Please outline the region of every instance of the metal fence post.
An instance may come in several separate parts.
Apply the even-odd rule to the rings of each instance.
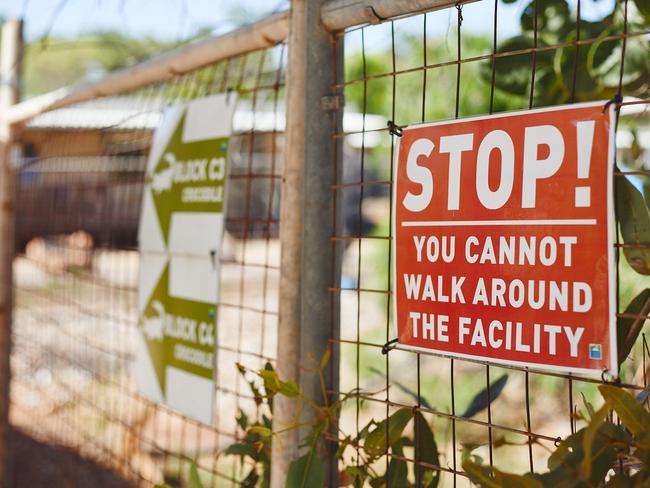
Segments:
[[[22,56],[22,22],[18,20],[9,20],[2,26],[2,41],[0,55],[0,486],[5,487],[9,485],[9,418],[11,370],[10,365],[13,294],[12,268],[15,249],[14,229],[15,221],[15,174],[11,165],[11,157],[14,134],[11,124],[3,119],[2,113],[6,114],[8,107],[18,102],[19,96],[21,60]]]
[[[325,1],[292,0],[289,27],[289,51],[287,73],[287,119],[286,158],[283,178],[280,234],[282,242],[277,366],[280,377],[297,379],[306,397],[320,403],[324,402],[318,375],[305,369],[314,367],[314,358],[320,359],[331,344],[329,339],[338,337],[338,299],[333,298],[328,290],[339,278],[340,260],[331,239],[337,231],[334,195],[331,188],[336,179],[336,165],[340,164],[340,146],[333,136],[341,125],[342,110],[338,110],[341,98],[332,90],[341,75],[342,58],[341,39],[330,35],[321,22],[321,7]],[[284,486],[289,465],[299,454],[298,446],[305,437],[305,429],[291,429],[281,435],[280,442],[275,442],[273,451],[272,486],[276,488]],[[299,409],[297,403],[280,397],[274,407],[274,431],[283,430],[299,414],[301,423],[308,424],[313,421],[315,412],[308,407]],[[326,378],[326,389],[338,392],[338,353],[333,352]],[[332,452],[322,452],[323,461],[329,466],[326,486],[336,486],[337,467]]]

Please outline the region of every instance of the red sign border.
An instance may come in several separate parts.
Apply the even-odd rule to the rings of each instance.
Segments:
[[[396,141],[393,165],[392,180],[395,187],[392,193],[391,209],[393,217],[391,227],[393,242],[391,253],[391,276],[394,288],[391,292],[393,305],[392,319],[397,342],[394,348],[441,357],[462,359],[480,363],[487,363],[499,366],[514,368],[524,368],[531,371],[545,371],[575,374],[587,377],[602,378],[606,375],[611,378],[618,378],[617,323],[617,312],[616,285],[617,272],[614,248],[614,232],[617,227],[614,206],[614,171],[616,144],[616,130],[614,122],[615,104],[608,101],[578,103],[476,116],[413,124],[403,128],[404,131],[415,129],[490,119],[520,116],[536,113],[595,107],[603,107],[603,112],[608,109],[609,134],[607,162],[607,222],[608,254],[609,322],[610,370],[569,367],[495,358],[477,355],[439,350],[399,343],[396,290],[397,282],[397,263],[396,259],[397,237],[397,214],[396,210],[397,200],[397,180],[401,137],[393,136]]]

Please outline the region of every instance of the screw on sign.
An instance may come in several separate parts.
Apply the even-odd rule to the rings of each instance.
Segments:
[[[613,108],[599,102],[410,126],[403,130],[396,157],[394,202],[396,244],[394,248],[395,320],[400,347],[447,355],[515,365],[600,376],[604,372],[617,374],[613,234],[614,227],[612,186],[614,145]]]

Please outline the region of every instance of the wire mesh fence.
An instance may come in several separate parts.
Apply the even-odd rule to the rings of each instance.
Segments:
[[[24,155],[18,175],[18,203],[12,401],[12,423],[41,440],[66,446],[111,468],[133,484],[176,483],[194,462],[206,486],[237,484],[245,471],[235,458],[216,454],[238,437],[237,415],[259,409],[246,381],[236,372],[238,363],[257,370],[276,359],[280,262],[279,207],[284,152],[286,44],[254,52],[134,92],[45,113],[31,121],[22,138]],[[415,425],[400,452],[389,448],[373,468],[389,480],[394,460],[407,461],[414,486],[427,486],[432,476],[440,476],[439,486],[469,486],[460,464],[463,444],[476,444],[487,463],[511,471],[543,470],[551,448],[581,425],[586,402],[597,402],[597,381],[558,373],[544,373],[385,348],[394,335],[391,271],[394,138],[385,126],[390,119],[399,125],[623,96],[617,111],[617,178],[649,177],[647,148],[639,135],[650,126],[648,82],[639,60],[650,33],[629,0],[618,1],[601,21],[581,18],[582,0],[571,3],[560,27],[544,1],[521,2],[521,35],[514,34],[499,14],[504,4],[497,0],[484,1],[350,29],[335,35],[345,46],[343,80],[331,90],[344,92],[343,128],[330,143],[343,145],[342,161],[329,162],[338,178],[330,190],[342,231],[330,244],[343,254],[342,277],[322,292],[322,300],[341,304],[331,329],[341,331],[330,341],[339,351],[340,386],[334,395],[352,393],[341,410],[339,440],[359,438],[370,422],[380,422],[404,406],[420,412],[434,434],[431,440]],[[137,395],[131,367],[137,323],[138,252],[136,239],[147,154],[164,105],[233,89],[240,93],[231,146],[217,336],[217,379],[214,426],[205,426]],[[648,283],[625,260],[626,243],[616,240],[618,317],[646,322],[649,314],[624,314],[627,305]],[[620,374],[623,384],[637,391],[647,387],[648,346],[642,334]],[[346,448],[340,469],[363,463],[361,446]],[[465,26],[475,19],[492,23],[491,36],[477,35]],[[437,463],[422,445],[437,445]]]
[[[345,220],[354,223],[341,235],[333,236],[333,244],[346,246],[342,283],[332,283],[330,293],[341,296],[341,338],[335,341],[341,349],[341,382],[339,395],[357,391],[354,401],[347,401],[341,415],[341,430],[359,439],[373,422],[383,421],[403,406],[421,412],[433,431],[440,462],[435,463],[422,445],[433,441],[415,427],[407,427],[409,442],[400,450],[386,448],[381,465],[374,468],[388,479],[400,468],[394,461],[406,461],[414,486],[430,486],[424,472],[440,473],[440,486],[466,486],[470,484],[461,468],[462,445],[480,445],[476,452],[490,465],[509,472],[545,471],[547,458],[558,442],[574,432],[586,417],[586,402],[598,402],[597,381],[558,373],[539,373],[516,367],[501,367],[475,361],[445,358],[385,347],[394,337],[391,271],[392,222],[395,217],[390,203],[393,187],[395,140],[387,128],[387,120],[403,125],[591,100],[605,100],[617,95],[625,97],[618,111],[616,179],[649,175],[647,142],[640,145],[639,131],[647,131],[649,119],[647,71],[635,65],[635,51],[647,42],[648,30],[630,1],[619,1],[599,20],[581,18],[581,0],[566,4],[567,11],[561,24],[549,3],[536,1],[520,3],[522,33],[515,35],[498,13],[507,5],[497,0],[459,5],[455,8],[387,21],[382,24],[349,29],[345,34],[345,78],[339,87],[345,91],[346,110],[363,112],[362,131],[344,131],[335,135],[359,149],[344,160],[352,179],[332,186],[333,196],[356,199],[356,209],[346,208]],[[623,313],[630,301],[649,284],[645,277],[634,272],[622,254],[626,245],[619,238],[615,244],[618,267],[618,316],[644,322],[648,319],[647,308],[639,314]],[[621,366],[621,381],[628,387],[638,391],[646,387],[648,350],[645,337],[640,335],[632,354]],[[478,36],[464,26],[470,21],[492,24],[492,36]],[[358,447],[347,452],[349,466],[363,464],[363,450]],[[351,171],[348,163],[354,158],[358,163]],[[647,249],[647,244],[636,245],[636,249]]]
[[[237,57],[164,83],[108,99],[100,99],[47,113],[33,120],[23,134],[25,156],[18,173],[17,257],[14,264],[16,293],[11,423],[38,439],[67,447],[110,467],[131,483],[147,485],[184,478],[190,463],[195,463],[206,486],[222,486],[239,475],[234,460],[213,455],[235,438],[237,411],[250,412],[256,408],[252,395],[237,372],[237,362],[257,370],[275,358],[279,253],[278,229],[280,185],[283,158],[285,45]],[[137,299],[138,266],[137,235],[146,163],[153,132],[167,104],[236,89],[240,95],[230,150],[225,241],[221,269],[221,294],[218,324],[215,424],[207,427],[137,395],[133,373],[134,338],[138,322]]]

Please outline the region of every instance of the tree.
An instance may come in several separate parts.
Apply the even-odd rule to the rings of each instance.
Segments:
[[[73,40],[65,38],[54,37],[27,43],[25,50],[24,71],[24,96],[28,97],[87,80],[98,78],[111,71],[132,65],[160,52],[175,47],[176,43],[159,41],[152,38],[136,39],[129,38],[119,33],[106,31],[82,36]]]
[[[619,37],[625,26],[625,2],[615,1],[611,12],[598,21],[577,20],[577,13],[571,11],[567,0],[531,0],[520,17],[521,34],[507,39],[498,46],[497,53],[505,53],[529,49],[534,47],[550,49],[537,52],[497,58],[495,62],[496,72],[496,86],[501,92],[520,97],[528,97],[532,89],[534,105],[541,106],[580,101],[607,99],[618,93],[620,80],[623,95],[647,97],[650,90],[650,44],[646,35],[629,36],[624,40]],[[650,3],[646,0],[632,0],[627,3],[627,33],[643,31],[650,23]],[[481,72],[484,80],[491,79],[492,67],[486,63]],[[620,72],[624,43],[625,47],[625,59],[622,76]],[[577,46],[572,44],[579,39],[588,43]],[[536,81],[532,87],[533,67]],[[502,0],[507,4],[516,0]]]

